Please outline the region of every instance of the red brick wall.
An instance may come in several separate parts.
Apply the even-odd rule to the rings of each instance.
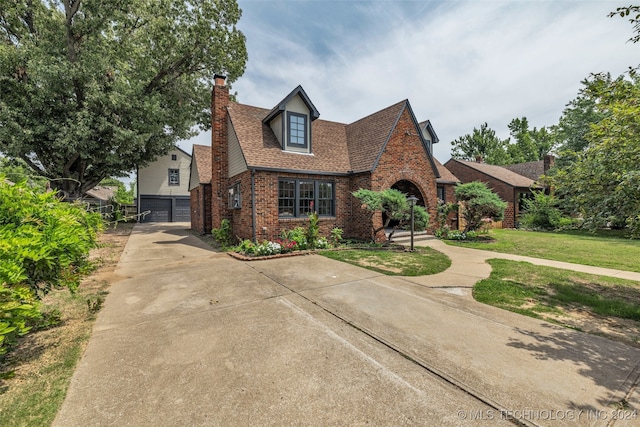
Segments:
[[[212,228],[219,228],[222,219],[229,218],[229,213],[227,209],[227,198],[228,156],[227,129],[227,108],[229,104],[229,87],[224,85],[224,81],[216,79],[216,83],[212,92],[212,103],[211,107],[212,113],[212,172],[211,191],[212,195],[211,204]]]
[[[211,217],[211,185],[207,184],[202,184],[190,191],[191,221],[191,229],[203,234],[211,233],[212,226]]]
[[[335,217],[319,217],[320,236],[328,237],[334,227],[343,228],[347,237],[348,221],[352,196],[348,193],[349,189],[349,179],[345,177],[331,177],[316,175],[269,172],[265,171],[256,171],[254,177],[256,213],[256,237],[257,241],[277,239],[283,230],[289,230],[299,226],[307,227],[309,222],[307,217],[293,218],[279,218],[278,213],[278,178],[287,178],[325,180],[332,180],[335,184]],[[229,185],[241,180],[242,208],[238,210],[231,210],[233,231],[239,239],[253,239],[252,215],[251,180],[251,172],[248,171],[231,179]]]
[[[437,200],[436,177],[427,153],[419,137],[409,110],[405,108],[391,136],[375,170],[372,175],[371,182],[371,190],[378,191],[389,188],[399,181],[406,180],[414,184],[420,192],[426,209],[430,216],[429,230],[433,231],[437,225]],[[382,224],[382,219],[379,215],[375,220]]]

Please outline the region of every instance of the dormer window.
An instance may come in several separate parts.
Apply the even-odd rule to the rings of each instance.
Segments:
[[[287,145],[289,148],[308,149],[307,130],[307,116],[302,114],[291,112],[287,112],[288,131],[287,136]]]
[[[301,86],[298,86],[267,114],[267,116],[262,121],[270,127],[274,135],[280,144],[283,151],[306,154],[312,154],[312,128],[311,123],[315,120],[319,118],[319,113],[304,91]]]

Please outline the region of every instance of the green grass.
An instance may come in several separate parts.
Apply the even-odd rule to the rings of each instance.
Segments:
[[[531,231],[495,229],[490,231],[490,235],[494,240],[489,242],[485,241],[469,242],[446,241],[447,244],[458,246],[533,257],[636,272],[640,272],[640,240],[632,240],[624,237],[623,233],[616,231],[603,230],[594,234],[584,231],[554,232],[535,232]]]
[[[387,250],[366,250],[358,249],[348,250],[326,251],[320,252],[320,254],[329,258],[341,261],[372,270],[386,275],[415,276],[429,275],[439,273],[450,267],[451,263],[450,259],[443,254],[430,248],[420,248],[413,252],[403,252]]]
[[[477,301],[533,317],[554,321],[553,314],[565,314],[567,310],[576,308],[607,317],[615,317],[640,321],[640,283],[632,281],[571,271],[500,259],[490,259],[489,263],[492,267],[492,272],[489,278],[478,282],[473,289],[473,296]]]

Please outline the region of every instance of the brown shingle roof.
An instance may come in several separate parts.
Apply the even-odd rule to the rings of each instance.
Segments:
[[[347,126],[348,153],[351,161],[352,171],[357,172],[370,171],[374,168],[376,161],[389,138],[391,131],[399,118],[406,104],[406,100],[404,100],[359,120]]]
[[[284,170],[334,173],[345,174],[351,170],[346,141],[346,126],[339,123],[321,120],[315,120],[312,124],[312,154],[302,154],[283,151],[271,128],[262,122],[270,110],[232,102],[228,109],[232,124],[237,136],[248,167]]]
[[[514,172],[501,166],[491,165],[483,163],[474,162],[455,159],[451,159],[450,161],[454,161],[476,170],[484,174],[504,182],[514,187],[521,187],[528,188],[534,184],[534,180],[531,179]]]
[[[407,99],[395,104],[348,125],[319,119],[312,122],[312,154],[303,154],[284,151],[269,125],[263,123],[263,119],[270,114],[271,110],[232,102],[228,108],[230,120],[239,142],[248,167],[278,170],[342,174],[372,171],[388,140],[394,127],[405,109],[409,108]]]
[[[505,168],[518,174],[529,178],[533,180],[538,180],[544,173],[544,161],[542,160],[536,161],[523,163],[504,166]]]
[[[435,163],[438,171],[441,177],[436,179],[438,183],[457,183],[461,182],[456,176],[443,165],[434,157],[433,158]]]
[[[202,145],[194,144],[193,147],[192,165],[196,164],[195,165],[198,174],[199,184],[206,184],[211,182],[212,169],[211,160],[212,153],[211,152],[211,147]]]

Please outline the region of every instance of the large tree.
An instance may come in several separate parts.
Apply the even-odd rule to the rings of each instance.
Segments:
[[[506,151],[506,147],[509,141],[498,138],[494,130],[488,127],[486,122],[481,125],[479,129],[474,127],[472,133],[462,136],[451,142],[452,148],[451,157],[462,160],[474,161],[480,156],[484,161],[490,164],[502,165],[510,163],[510,158]]]
[[[530,129],[528,119],[525,117],[513,119],[508,126],[512,139],[513,137],[514,143],[507,144],[506,148],[510,158],[510,163],[519,163],[530,162],[540,160],[553,149],[554,141],[552,134],[548,131],[546,127]]]
[[[79,196],[108,176],[122,176],[168,152],[177,141],[192,136],[198,127],[205,130],[209,125],[210,92],[215,74],[224,74],[231,83],[243,74],[247,58],[244,35],[235,27],[242,14],[235,0],[3,0],[0,14],[0,151],[8,156],[22,159],[37,173],[51,180],[52,186],[73,197]]]
[[[640,76],[634,70],[613,80],[606,75],[595,75],[588,83],[584,90],[589,97],[595,100],[595,112],[603,118],[596,123],[592,123],[584,136],[588,144],[582,152],[577,153],[574,161],[569,165],[559,168],[551,183],[562,197],[565,205],[583,216],[586,224],[592,228],[609,225],[627,226],[635,237],[640,237],[640,135]]]
[[[578,96],[567,105],[563,112],[558,124],[554,128],[554,135],[557,146],[558,159],[556,164],[560,167],[568,167],[576,160],[578,155],[586,149],[589,143],[586,136],[590,129],[591,125],[597,123],[604,118],[604,113],[596,106],[598,99],[594,97],[594,93],[589,89],[594,78],[611,84],[611,78],[609,74],[601,74],[594,77],[587,78],[581,82],[583,86],[579,91]]]

